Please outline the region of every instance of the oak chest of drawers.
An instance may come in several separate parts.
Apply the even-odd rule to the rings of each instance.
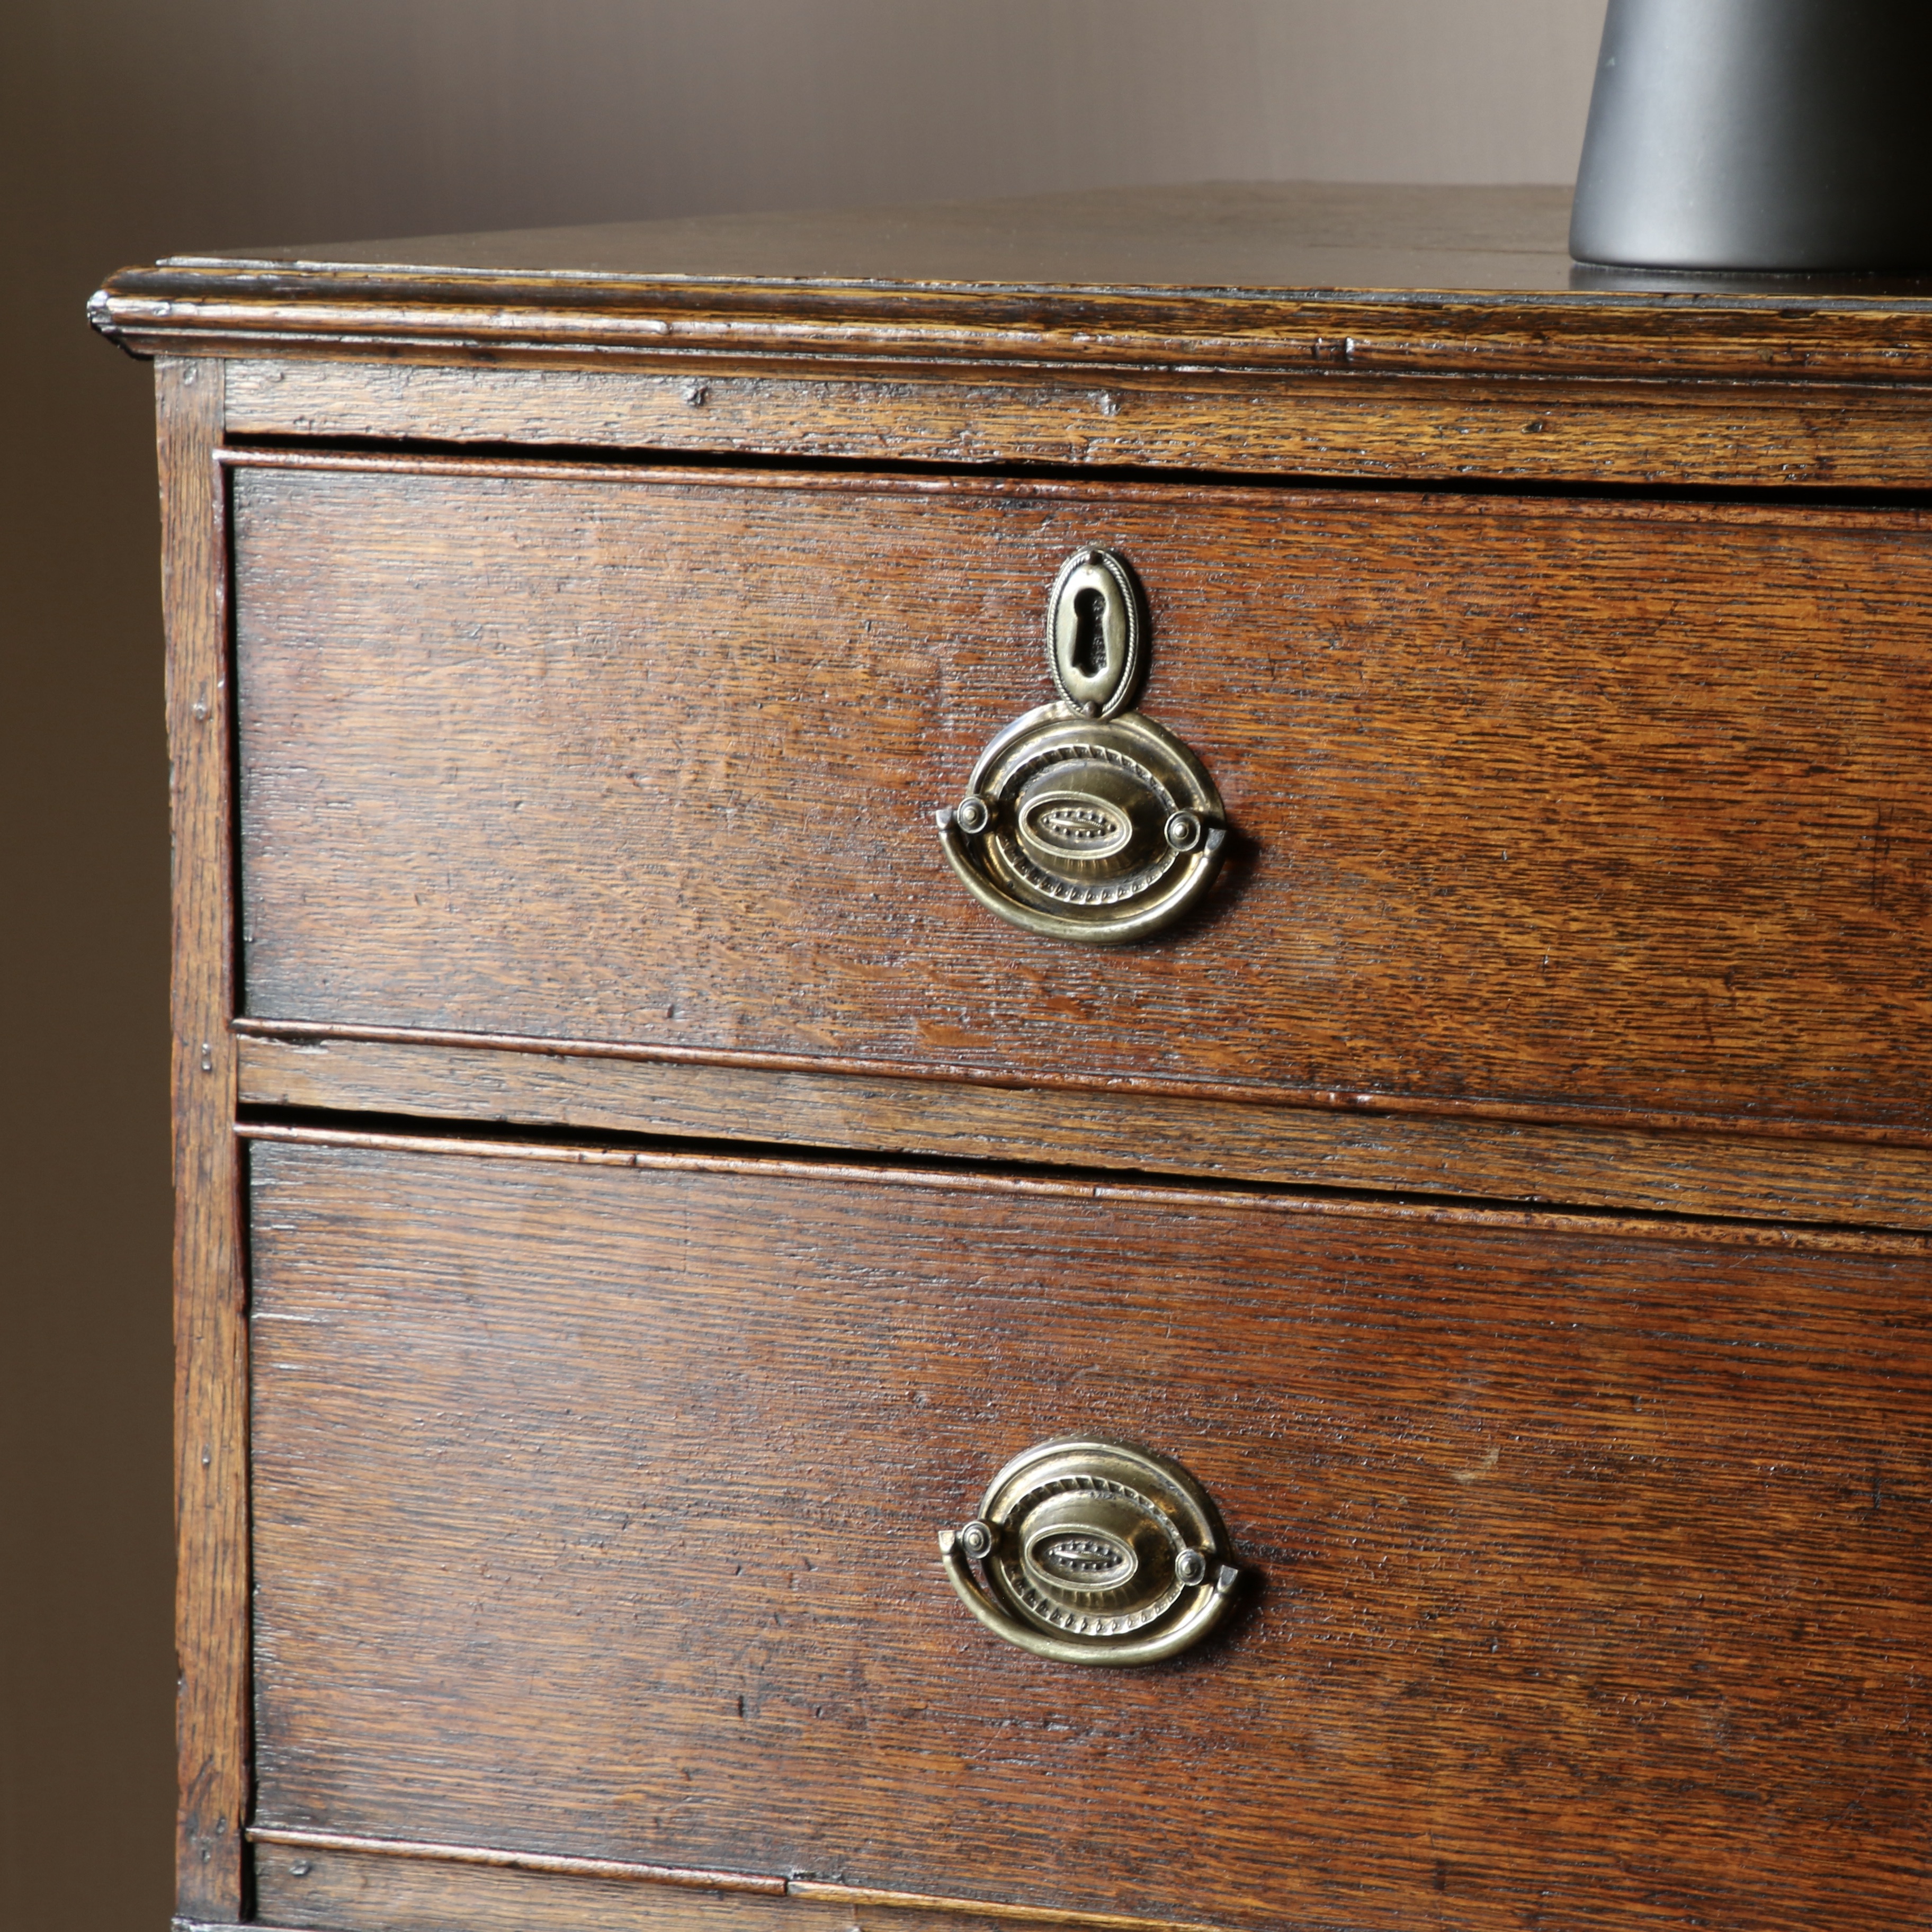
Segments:
[[[930,1932],[968,1926],[1862,1932],[1931,1916],[1932,1066],[1932,308],[1912,287],[1589,286],[1561,257],[1561,195],[1259,188],[1118,194],[898,214],[670,224],[170,262],[112,281],[95,317],[159,371],[176,804],[183,1918],[346,1932],[597,1927]]]

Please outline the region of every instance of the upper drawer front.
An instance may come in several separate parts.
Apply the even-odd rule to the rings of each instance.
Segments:
[[[1932,1490],[1932,1277],[1924,1252],[1780,1252],[1578,1224],[1546,1229],[1284,1210],[1280,1202],[780,1171],[286,1144],[254,1150],[253,1415],[259,1815],[272,1828],[640,1862],[1212,1924],[1588,1932],[1873,1932],[1928,1923]],[[1138,1442],[1178,1458],[1219,1502],[1246,1584],[1221,1632],[1174,1660],[1137,1670],[1082,1670],[1003,1645],[968,1617],[942,1577],[934,1532],[965,1519],[1009,1456],[1071,1431]],[[272,1924],[372,1926],[320,1866],[265,1860],[262,1915]]]
[[[1659,1112],[1931,1124],[1932,541],[1915,516],[1118,486],[366,465],[359,469],[242,466],[233,477],[248,1010],[253,1016],[895,1063]],[[994,921],[952,878],[932,826],[997,730],[1050,696],[1042,638],[1046,590],[1064,556],[1089,543],[1128,556],[1148,592],[1154,659],[1142,709],[1193,747],[1220,784],[1234,852],[1205,912],[1158,941],[1112,951],[1038,938]]]

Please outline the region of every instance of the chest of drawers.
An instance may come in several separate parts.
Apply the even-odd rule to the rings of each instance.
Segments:
[[[168,262],[110,282],[96,322],[158,368],[176,815],[183,1921],[366,1932],[542,1928],[1168,1928],[1864,1932],[1932,1913],[1932,538],[1928,296],[1912,287],[1588,286],[1561,256],[1564,198],[1537,190],[1155,190],[895,214],[646,225]]]

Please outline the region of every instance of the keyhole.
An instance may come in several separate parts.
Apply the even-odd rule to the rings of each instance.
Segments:
[[[1107,669],[1107,652],[1105,633],[1106,597],[1101,590],[1089,586],[1078,592],[1075,598],[1075,634],[1069,656],[1072,670],[1087,679],[1096,679],[1103,675]]]

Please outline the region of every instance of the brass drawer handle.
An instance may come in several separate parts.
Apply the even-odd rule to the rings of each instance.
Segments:
[[[968,1610],[994,1634],[1036,1655],[1066,1664],[1114,1666],[1147,1664],[1174,1655],[1203,1638],[1226,1611],[1240,1572],[1222,1560],[1225,1534],[1211,1500],[1187,1473],[1168,1459],[1118,1442],[1066,1438],[1040,1444],[1013,1460],[994,1478],[975,1518],[938,1538],[947,1577]]]
[[[1093,548],[1077,552],[1061,566],[1048,601],[1048,657],[1060,700],[1025,714],[998,734],[980,754],[959,803],[935,814],[946,856],[973,897],[1003,919],[1037,934],[1090,943],[1116,944],[1147,937],[1173,922],[1207,890],[1219,868],[1226,832],[1221,798],[1206,769],[1186,746],[1131,707],[1145,673],[1147,625],[1138,589],[1124,561],[1109,551]]]

